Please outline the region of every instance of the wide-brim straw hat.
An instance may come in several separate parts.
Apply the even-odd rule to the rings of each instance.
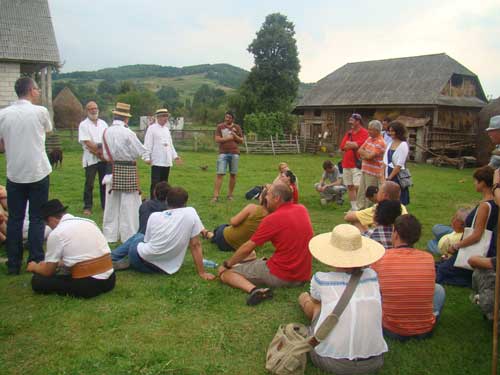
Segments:
[[[113,114],[128,117],[132,117],[132,115],[130,113],[130,108],[131,108],[130,104],[123,103],[117,102],[115,107],[112,111]]]
[[[373,263],[380,259],[385,253],[384,247],[379,243],[361,235],[360,231],[354,226],[347,224],[340,224],[333,228],[332,232],[320,234],[312,238],[309,243],[309,249],[314,258],[325,264],[330,266],[343,268],[362,267]]]
[[[169,113],[168,109],[164,108],[160,108],[162,109],[158,109],[155,113],[156,116],[163,115],[168,115]]]

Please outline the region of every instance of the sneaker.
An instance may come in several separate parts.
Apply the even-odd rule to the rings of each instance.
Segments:
[[[267,299],[271,299],[273,297],[273,293],[271,289],[267,288],[254,288],[251,292],[247,299],[246,304],[250,306],[254,306]]]
[[[328,202],[327,201],[325,198],[322,198],[321,197],[320,202],[322,206],[326,206]]]
[[[112,263],[115,271],[128,269],[130,267],[130,263],[128,258],[125,258],[118,261],[113,261]]]

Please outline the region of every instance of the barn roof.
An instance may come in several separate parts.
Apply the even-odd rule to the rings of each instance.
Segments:
[[[352,106],[377,105],[435,105],[481,107],[485,105],[487,101],[477,76],[468,69],[447,55],[443,53],[439,54],[362,62],[348,63],[322,79],[308,92],[297,106],[295,110],[310,107]],[[479,89],[478,97],[450,97],[440,94],[443,88],[454,74],[470,77],[475,80]]]
[[[0,0],[0,60],[5,60],[40,63],[59,64],[59,54],[47,0]]]

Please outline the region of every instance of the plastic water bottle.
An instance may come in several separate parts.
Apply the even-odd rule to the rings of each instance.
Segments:
[[[219,265],[217,263],[211,260],[205,259],[203,259],[203,266],[207,268],[215,268]]]

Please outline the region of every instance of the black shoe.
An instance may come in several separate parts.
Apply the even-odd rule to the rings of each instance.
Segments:
[[[270,299],[273,297],[273,293],[271,289],[267,288],[254,288],[251,292],[246,301],[247,305],[252,306],[256,305],[263,301],[263,300]]]

